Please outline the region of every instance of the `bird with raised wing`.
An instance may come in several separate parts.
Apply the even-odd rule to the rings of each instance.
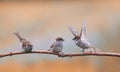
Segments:
[[[88,40],[87,35],[86,28],[86,24],[83,24],[81,28],[81,32],[79,33],[72,27],[71,26],[67,28],[69,28],[69,29],[75,37],[73,39],[76,45],[84,50],[82,51],[85,52],[94,52],[101,51],[101,50],[92,46]]]

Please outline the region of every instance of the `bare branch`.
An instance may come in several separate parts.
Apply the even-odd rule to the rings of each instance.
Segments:
[[[104,52],[98,52],[96,53],[76,53],[64,54],[66,55],[60,57],[63,57],[70,57],[83,56],[107,56],[116,57],[120,57],[120,53]],[[37,51],[33,51],[29,53],[21,52],[12,52],[4,54],[2,54],[1,53],[0,58],[10,56],[24,54],[30,54],[34,53],[43,54],[50,54],[54,55],[60,56],[59,54],[48,51],[44,50],[41,50]]]

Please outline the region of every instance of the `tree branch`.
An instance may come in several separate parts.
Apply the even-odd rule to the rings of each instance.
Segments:
[[[62,57],[70,57],[83,56],[107,56],[116,57],[120,57],[120,53],[104,52],[98,52],[96,53],[75,53],[65,54],[64,56],[60,56]],[[49,54],[56,55],[60,57],[59,54],[58,53],[54,53],[49,51],[43,50],[38,50],[40,51],[36,50],[38,51],[33,51],[29,53],[21,52],[12,52],[4,54],[2,54],[1,53],[0,58],[10,56],[24,54],[29,54],[33,53],[44,54]]]

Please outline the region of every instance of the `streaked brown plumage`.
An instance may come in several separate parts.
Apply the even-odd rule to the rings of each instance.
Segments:
[[[22,44],[22,48],[24,51],[25,52],[31,52],[33,48],[33,46],[30,41],[28,41],[24,38],[23,38],[18,34],[20,33],[14,33],[20,41]]]

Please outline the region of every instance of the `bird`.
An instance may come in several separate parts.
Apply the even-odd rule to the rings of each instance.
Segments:
[[[62,52],[63,46],[62,44],[64,40],[62,37],[57,37],[55,42],[49,47],[51,48],[47,50],[49,51],[53,51],[51,52],[57,53],[61,56],[64,56],[64,53]]]
[[[82,24],[81,31],[80,33],[78,32],[71,26],[68,27],[70,31],[71,31],[74,36],[73,41],[74,39],[75,44],[79,47],[83,49],[82,52],[88,53],[89,52],[93,52],[91,53],[101,51],[100,49],[96,48],[93,46],[91,44],[88,40],[87,35],[86,28],[86,24],[84,24],[86,23]]]
[[[19,39],[22,44],[21,48],[23,49],[23,52],[28,53],[32,51],[33,47],[33,46],[30,41],[29,41],[24,38],[23,39],[17,31],[16,33],[13,34],[16,35],[18,39]]]

